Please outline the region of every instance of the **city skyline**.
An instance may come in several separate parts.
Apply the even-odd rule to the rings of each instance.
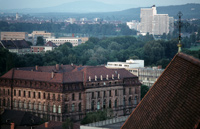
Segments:
[[[32,8],[41,8],[57,6],[68,3],[77,2],[82,2],[80,1],[89,2],[99,2],[105,4],[107,4],[113,6],[120,5],[124,7],[125,8],[119,8],[119,10],[122,9],[134,8],[139,7],[149,7],[153,5],[160,6],[176,5],[180,5],[190,3],[196,3],[200,4],[200,0],[179,0],[175,1],[171,0],[166,1],[162,0],[158,1],[154,0],[148,1],[148,2],[144,0],[135,0],[137,1],[126,0],[122,1],[118,0],[86,0],[88,1],[82,0],[56,0],[58,1],[50,0],[37,0],[33,1],[21,0],[13,1],[15,0],[0,0],[0,8],[4,10],[5,9],[15,9]],[[13,4],[10,4],[11,3]],[[13,6],[14,5],[16,6]]]

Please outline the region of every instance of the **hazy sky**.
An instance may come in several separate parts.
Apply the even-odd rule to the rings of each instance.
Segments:
[[[11,9],[28,8],[36,8],[49,7],[59,5],[65,3],[77,1],[86,1],[84,0],[0,0],[0,9]],[[200,3],[200,0],[85,0],[88,1],[95,1],[102,2],[108,4],[125,4],[129,5],[129,6],[134,8],[135,7],[149,7],[155,4],[157,6],[173,5],[177,5],[189,3]]]

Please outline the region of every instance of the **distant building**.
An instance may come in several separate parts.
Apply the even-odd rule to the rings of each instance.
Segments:
[[[140,82],[145,85],[151,87],[162,73],[165,70],[160,67],[162,66],[156,67],[152,67],[154,68],[148,67],[144,67],[144,60],[135,60],[129,59],[131,60],[126,60],[126,62],[108,62],[106,66],[108,68],[113,68],[115,69],[124,68],[133,74],[137,76],[138,76]]]
[[[140,28],[139,26],[140,30],[140,34],[145,35],[148,33],[150,34],[157,35],[163,35],[164,33],[167,34],[169,33],[170,25],[172,21],[171,19],[169,23],[169,18],[168,14],[157,14],[156,6],[154,6],[156,5],[152,6],[152,8],[141,8],[140,19],[141,17]]]
[[[71,46],[77,46],[81,44],[82,42],[80,38],[72,37],[63,37],[59,38],[47,38],[46,41],[47,42],[51,41],[52,42],[56,44],[58,46],[59,46],[67,42],[69,42],[73,45]]]
[[[131,60],[126,60],[126,62],[107,62],[107,66],[105,67],[110,68],[126,68],[124,69],[129,68],[135,68],[144,67],[144,60],[135,60],[129,59]]]
[[[28,38],[28,33],[26,32],[1,32],[1,40],[26,40],[27,42]]]
[[[140,22],[138,21],[133,20],[132,22],[126,22],[126,23],[130,30],[131,29],[138,30],[139,32]]]
[[[141,84],[136,76],[124,69],[108,69],[103,66],[86,66],[64,65],[57,65],[53,66],[42,66],[28,67],[12,69],[2,76],[0,78],[0,109],[11,109],[16,110],[25,111],[45,119],[49,121],[49,120],[58,121],[64,121],[68,118],[79,120],[83,119],[86,114],[87,113],[105,109],[111,109],[110,116],[113,117],[121,116],[130,114],[140,101],[141,97]]]
[[[192,57],[182,53],[178,53],[169,64],[162,74],[146,95],[144,97],[140,103],[122,126],[121,129],[176,129],[180,128],[191,129],[200,129],[200,110],[199,106],[200,104],[200,73],[200,60],[196,59]]]
[[[32,45],[36,45],[37,41],[37,37],[43,37],[44,41],[45,42],[47,38],[51,38],[55,35],[52,33],[48,33],[45,31],[33,31],[30,35],[29,33],[29,37],[30,37],[32,41],[30,41],[34,44]]]
[[[33,53],[37,53],[50,51],[54,50],[55,47],[57,47],[55,44],[50,41],[48,42],[43,46],[31,46],[31,52]]]
[[[1,47],[9,50],[10,52],[19,54],[23,54],[30,53],[30,49],[31,51],[30,46],[25,40],[1,40],[0,43],[0,49]]]

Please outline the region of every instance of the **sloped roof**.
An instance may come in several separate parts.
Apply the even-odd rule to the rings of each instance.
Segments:
[[[182,128],[189,129],[193,129],[200,119],[200,61],[192,57],[182,53],[178,53],[173,59],[159,78],[136,108],[132,113],[124,124],[120,129],[141,129],[139,128],[146,129],[178,129]]]
[[[33,115],[30,113],[24,111],[20,111],[5,109],[5,112],[4,110],[3,114],[0,115],[2,125],[3,124],[7,124],[13,122],[14,122],[16,126],[17,126],[28,125],[26,126],[38,124],[41,122],[41,118],[38,117]]]
[[[109,79],[112,78],[112,73],[116,79],[118,76],[118,74],[120,74],[120,78],[133,77],[137,77],[124,69],[109,69],[103,66],[79,66],[63,65],[58,67],[60,68],[57,70],[56,71],[56,66],[38,66],[37,69],[34,67],[26,67],[22,68],[12,69],[2,76],[0,77],[3,78],[8,78],[28,80],[43,81],[48,82],[59,83],[63,83],[82,82],[87,82],[89,78],[89,75],[93,80],[95,78],[95,74],[100,80],[100,75],[102,75],[105,79],[107,74],[109,77]],[[53,77],[52,75],[53,73]]]
[[[4,48],[5,47],[7,49],[17,49],[30,48],[30,45],[24,40],[1,40],[1,44],[2,42],[1,46],[2,44]]]

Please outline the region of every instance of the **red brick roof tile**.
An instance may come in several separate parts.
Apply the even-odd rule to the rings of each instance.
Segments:
[[[146,129],[181,129],[183,128],[188,129],[193,129],[200,119],[200,62],[199,60],[185,54],[179,52],[170,63],[154,85],[152,87],[129,117],[121,128],[122,129],[141,129],[139,128]]]

